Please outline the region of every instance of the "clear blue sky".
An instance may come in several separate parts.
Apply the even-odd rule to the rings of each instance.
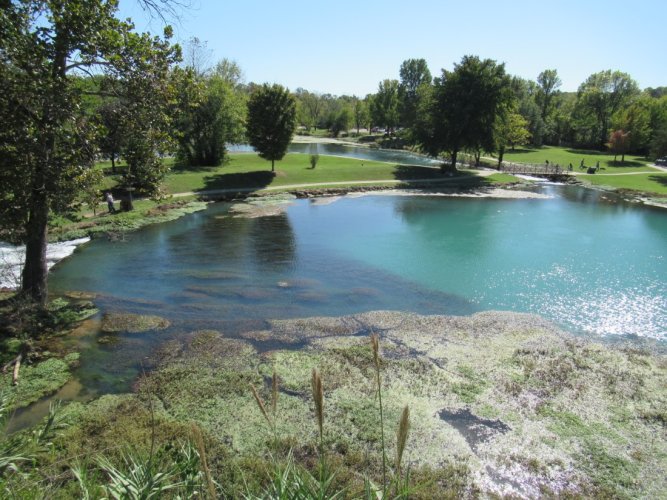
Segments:
[[[364,95],[376,91],[379,82],[386,78],[398,78],[399,65],[407,58],[425,58],[433,75],[439,75],[442,68],[449,69],[465,55],[469,54],[504,62],[508,73],[532,80],[544,69],[556,68],[563,83],[562,90],[573,91],[592,73],[607,69],[629,72],[641,88],[667,86],[667,0],[554,0],[550,1],[472,0],[447,1],[427,0],[341,0],[333,2],[274,0],[180,0],[191,2],[192,6],[181,11],[181,20],[173,24],[177,40],[182,42],[194,36],[207,43],[214,62],[223,58],[235,60],[243,69],[246,81],[280,83],[293,90],[299,87],[323,93]],[[133,0],[121,0],[121,13],[134,19],[139,30],[161,32],[161,22],[147,20]]]

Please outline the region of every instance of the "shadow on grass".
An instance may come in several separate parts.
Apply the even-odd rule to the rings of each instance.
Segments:
[[[175,164],[171,167],[171,171],[176,173],[199,172],[208,172],[213,171],[221,167],[223,165],[217,166],[193,166],[181,164]]]
[[[523,148],[521,149],[510,149],[506,150],[506,154],[522,154],[533,153],[537,152],[542,151],[542,148]]]
[[[642,167],[646,166],[644,162],[632,160],[627,160],[623,162],[619,161],[610,161],[608,166],[621,168],[628,167]]]
[[[569,153],[577,155],[596,156],[609,156],[609,153],[605,151],[594,150],[582,149],[566,149],[565,151]]]
[[[454,176],[443,173],[437,168],[421,166],[403,165],[398,165],[394,171],[394,177],[398,180],[405,181],[406,185],[423,180],[442,180],[444,186],[462,188],[468,188],[472,189],[492,186],[494,184],[485,178],[471,173],[459,171]],[[440,186],[439,182],[422,186],[428,189],[431,186]]]
[[[648,178],[649,180],[657,183],[663,186],[667,187],[667,174],[665,175],[650,175]]]
[[[439,168],[435,168],[422,166],[408,165],[398,165],[394,170],[393,174],[396,180],[433,179],[449,179],[451,176],[444,175]]]
[[[204,177],[204,187],[197,191],[203,191],[228,189],[232,190],[235,189],[252,191],[262,189],[271,184],[275,176],[273,172],[269,171],[252,171],[252,172],[220,174]]]

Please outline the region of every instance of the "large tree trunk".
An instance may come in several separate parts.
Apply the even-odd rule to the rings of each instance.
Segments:
[[[274,172],[275,170],[274,168],[275,160],[272,159],[272,170],[270,171]]]
[[[22,292],[36,302],[42,305],[46,303],[47,295],[47,270],[46,252],[48,228],[48,202],[44,184],[36,179],[32,194],[30,215],[26,227],[26,244],[25,263],[22,275]]]
[[[498,151],[498,165],[497,169],[500,170],[502,166],[502,163],[504,155],[505,148],[504,147],[500,147]]]
[[[456,173],[457,169],[456,168],[456,164],[457,160],[458,150],[456,151],[451,152],[451,163],[449,164],[443,162],[441,166],[441,172],[444,173]]]
[[[47,101],[44,105],[44,113],[42,123],[42,153],[33,175],[29,217],[26,226],[26,244],[25,263],[22,275],[21,293],[42,306],[46,303],[48,291],[47,284],[47,269],[46,253],[48,229],[49,201],[46,184],[49,173],[48,167],[53,158],[56,145],[56,139],[54,133],[49,131],[49,127],[56,126],[63,126],[54,110],[54,103]],[[52,78],[54,83],[64,83],[66,74],[67,51],[66,38],[57,24],[56,26],[55,55],[52,70]]]

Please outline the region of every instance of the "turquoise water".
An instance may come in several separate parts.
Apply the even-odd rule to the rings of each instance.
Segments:
[[[667,333],[667,213],[623,203],[606,195],[576,187],[541,186],[551,199],[500,200],[425,196],[378,196],[346,197],[325,206],[308,200],[296,200],[282,215],[250,219],[227,216],[227,205],[220,204],[177,221],[125,235],[125,241],[94,241],[55,268],[50,279],[51,291],[81,290],[99,292],[102,308],[133,310],[163,315],[185,328],[220,328],[222,324],[251,322],[272,318],[345,314],[374,309],[395,309],[434,314],[469,314],[476,311],[497,309],[539,313],[569,330],[604,335],[636,335],[664,339]]]

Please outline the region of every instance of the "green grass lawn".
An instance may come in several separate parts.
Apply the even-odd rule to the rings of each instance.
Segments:
[[[270,172],[270,163],[253,153],[238,153],[230,155],[229,163],[219,167],[204,167],[185,169],[174,167],[165,180],[165,189],[170,193],[196,192],[210,190],[255,188],[260,189],[302,184],[325,187],[326,183],[334,182],[341,183],[339,187],[346,187],[357,181],[372,181],[430,179],[449,181],[453,180],[442,175],[437,168],[402,165],[340,157],[321,155],[316,169],[310,168],[309,155],[294,153],[286,155],[282,161],[276,163],[276,175]],[[566,165],[572,162],[576,173],[580,173],[579,163],[583,157],[586,165],[593,165],[599,160],[602,168],[597,174],[577,176],[582,182],[667,196],[667,175],[647,165],[645,159],[632,156],[626,157],[626,166],[613,165],[613,155],[594,152],[582,152],[564,148],[544,147],[537,149],[522,149],[505,156],[510,161],[521,161],[526,163],[543,162],[546,158],[552,163]],[[518,178],[505,174],[495,174],[480,181],[473,181],[474,173],[463,171],[471,178],[456,178],[456,184],[481,182],[481,185],[515,183]],[[106,176],[100,189],[110,189],[117,181],[119,176]],[[645,175],[604,175],[632,172],[645,172]],[[100,167],[109,168],[108,162],[100,162]],[[166,159],[167,163],[173,164],[173,159]]]
[[[667,174],[649,166],[650,162],[646,158],[633,155],[626,155],[624,164],[620,162],[620,155],[617,162],[614,162],[614,155],[602,152],[559,147],[544,146],[539,148],[518,148],[513,152],[509,152],[505,154],[504,160],[517,163],[544,164],[546,160],[566,168],[571,162],[575,173],[586,172],[578,168],[583,158],[585,166],[595,166],[599,160],[601,169],[595,174],[586,174],[576,176],[579,180],[595,185],[601,185],[619,189],[625,189],[661,195],[667,195]],[[607,174],[631,174],[642,171],[643,175],[604,175]]]
[[[618,162],[614,163],[614,155],[599,151],[549,146],[544,146],[539,148],[518,148],[514,151],[508,151],[504,156],[504,161],[520,163],[543,164],[548,160],[550,164],[558,164],[566,169],[571,162],[576,172],[581,171],[579,167],[583,159],[585,166],[595,166],[599,160],[602,173],[655,172],[652,168],[648,167],[649,161],[644,157],[632,155],[626,155],[624,164],[620,162],[620,156],[618,156]]]
[[[578,178],[594,185],[608,186],[618,189],[626,189],[639,191],[667,196],[667,173],[661,173],[655,172],[638,175],[615,176],[609,175],[592,175],[578,176]]]
[[[315,169],[310,168],[309,155],[295,153],[286,155],[282,161],[276,162],[275,175],[271,173],[271,164],[252,153],[230,154],[230,162],[220,167],[185,169],[175,168],[166,178],[165,186],[170,193],[223,189],[258,188],[275,187],[299,184],[321,184],[331,182],[378,181],[383,180],[448,179],[436,168],[396,165],[388,163],[321,155]]]

